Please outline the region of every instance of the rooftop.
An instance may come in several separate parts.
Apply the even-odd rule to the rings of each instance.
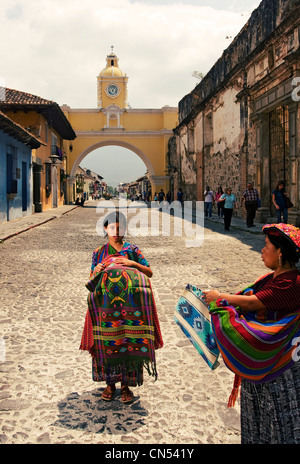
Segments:
[[[3,100],[0,101],[0,109],[2,112],[11,111],[25,111],[32,110],[43,115],[51,128],[52,126],[61,136],[63,138],[67,140],[75,140],[76,135],[72,127],[60,107],[56,102],[42,98],[38,96],[28,93],[12,89],[6,88],[3,96]]]
[[[7,115],[0,111],[0,130],[33,149],[39,148],[42,142],[32,134],[20,125],[10,119]]]

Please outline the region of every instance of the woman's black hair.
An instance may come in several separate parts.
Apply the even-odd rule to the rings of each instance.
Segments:
[[[285,182],[282,180],[280,180],[277,184],[275,190],[277,191],[279,190],[279,186],[282,185],[283,185],[283,192],[285,192]]]
[[[278,249],[280,248],[282,255],[282,262],[283,266],[288,261],[291,266],[293,265],[299,261],[299,256],[297,256],[294,245],[290,242],[288,238],[286,238],[283,236],[276,236],[271,234],[267,234],[268,237],[271,243]]]
[[[105,220],[103,224],[105,228],[106,227],[110,224],[119,223],[126,226],[126,219],[123,213],[118,211],[114,211],[114,212],[109,213]]]

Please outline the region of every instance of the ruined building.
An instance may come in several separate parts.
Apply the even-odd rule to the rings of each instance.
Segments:
[[[179,124],[174,130],[174,137],[169,143],[169,172],[175,197],[177,188],[182,187],[186,200],[203,200],[203,194],[206,184],[216,191],[218,185],[222,185],[223,189],[230,186],[239,201],[248,181],[252,181],[260,193],[262,205],[257,214],[259,220],[263,222],[276,215],[271,200],[271,193],[280,179],[286,181],[286,189],[294,205],[289,211],[289,222],[300,225],[300,36],[300,0],[263,0],[243,28],[208,73],[190,94],[186,95],[179,103]],[[242,218],[244,209],[239,208],[236,214]]]

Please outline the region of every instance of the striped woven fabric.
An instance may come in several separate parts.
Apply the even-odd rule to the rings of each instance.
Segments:
[[[253,314],[249,313],[242,315],[236,308],[228,305],[226,301],[218,299],[217,303],[211,302],[210,309],[213,329],[217,342],[219,348],[226,366],[238,376],[246,379],[256,384],[266,382],[275,378],[288,369],[297,361],[294,356],[300,335],[300,310],[289,315],[277,321],[272,321],[262,322],[255,319]],[[254,290],[256,284],[252,284]]]
[[[85,325],[80,349],[87,349],[93,356],[100,373],[107,368],[111,375],[113,370],[117,376],[123,370],[131,371],[144,366],[151,375],[157,376],[154,350],[163,346],[150,280],[147,276],[135,269],[115,265],[98,274],[87,283],[87,287],[90,291],[88,298],[88,313],[86,317]]]

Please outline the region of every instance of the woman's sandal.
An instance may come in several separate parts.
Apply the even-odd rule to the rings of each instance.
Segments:
[[[112,401],[114,395],[116,390],[116,388],[115,386],[113,387],[109,385],[104,389],[104,390],[102,394],[102,399],[106,401]]]
[[[133,393],[129,390],[128,386],[122,386],[121,388],[121,392],[122,402],[124,403],[128,403],[132,402],[133,398]]]

